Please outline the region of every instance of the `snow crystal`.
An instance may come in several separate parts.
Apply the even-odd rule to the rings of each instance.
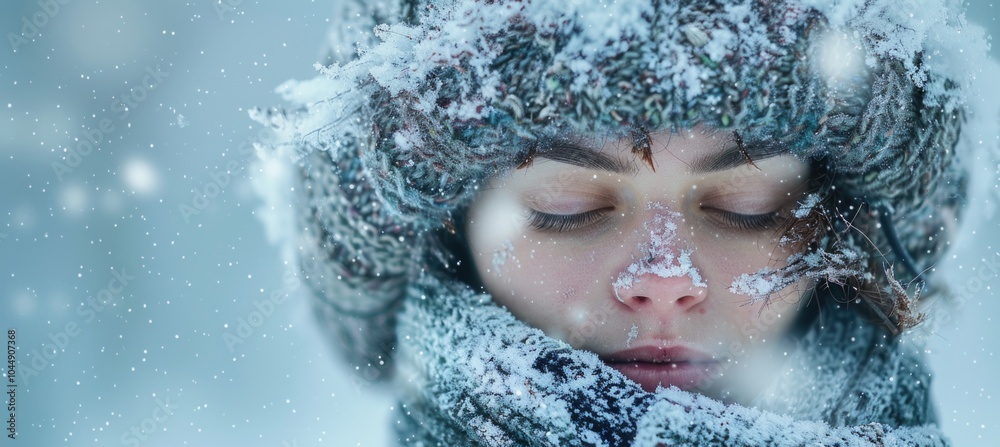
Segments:
[[[693,251],[689,249],[685,249],[676,254],[673,247],[677,234],[677,221],[681,219],[681,213],[670,211],[656,202],[652,202],[647,205],[647,210],[658,210],[651,221],[643,224],[644,230],[649,232],[649,242],[641,242],[638,247],[641,254],[641,259],[629,265],[624,271],[620,272],[613,284],[616,297],[619,301],[624,301],[620,294],[620,289],[632,287],[636,283],[642,281],[637,277],[647,274],[653,274],[662,278],[686,276],[691,277],[693,285],[700,287],[707,287],[697,269],[693,264],[690,257]]]
[[[722,28],[718,28],[713,31],[711,40],[706,43],[704,50],[710,59],[717,62],[721,62],[727,54],[734,51],[734,43],[736,40],[736,35],[732,32]]]
[[[820,202],[820,198],[819,194],[813,193],[807,196],[803,201],[799,203],[799,207],[793,211],[794,218],[800,219],[804,218],[809,215],[812,209]]]
[[[514,258],[513,253],[514,248],[510,239],[506,239],[502,244],[501,248],[493,252],[493,256],[492,265],[494,270],[498,275],[501,274],[503,266],[504,266],[508,258]]]
[[[787,279],[778,272],[768,268],[764,268],[753,274],[743,274],[734,280],[729,289],[731,293],[742,295],[747,295],[751,297],[750,303],[755,303],[763,300],[775,292],[784,288],[787,284]]]
[[[388,25],[383,24],[376,27],[376,34],[385,44],[377,46],[377,50],[382,57],[379,64],[371,66],[368,70],[368,74],[377,82],[389,91],[396,95],[403,91],[417,91],[417,83],[419,78],[405,75],[415,68],[410,64],[407,56],[418,52],[416,42],[424,41],[421,29],[402,24]]]
[[[752,274],[744,274],[736,278],[731,285],[729,291],[736,294],[747,295],[751,297],[751,303],[767,299],[769,295],[804,279],[819,280],[824,280],[834,284],[842,284],[845,278],[856,277],[866,281],[871,278],[872,273],[864,269],[858,262],[859,254],[852,250],[840,250],[833,252],[821,250],[804,253],[795,253],[787,258],[786,266],[781,268],[763,268]]]
[[[832,2],[825,0],[804,0],[803,3],[811,8],[821,11],[833,27],[842,27],[847,25],[848,19],[855,16],[857,12],[864,4],[863,0],[848,0],[836,2]]]
[[[577,60],[569,61],[568,67],[576,76],[573,83],[571,85],[571,90],[575,92],[583,92],[589,82],[588,75],[593,71],[593,67],[591,63],[584,59],[579,59]]]
[[[633,324],[628,334],[628,337],[626,343],[626,348],[630,348],[633,341],[637,339],[638,335],[638,326],[634,324]]]
[[[401,153],[411,152],[416,147],[420,147],[420,143],[422,136],[420,133],[412,129],[404,128],[397,131],[393,136],[396,147]]]
[[[525,16],[535,18],[536,23],[562,23],[566,17],[573,17],[578,27],[578,36],[571,41],[565,53],[592,54],[601,47],[592,43],[622,42],[622,36],[632,36],[641,40],[648,39],[649,33],[648,23],[642,16],[652,16],[652,4],[645,2],[617,2],[604,2],[598,7],[588,2],[533,2],[525,7]],[[621,48],[608,47],[608,50],[616,51]]]

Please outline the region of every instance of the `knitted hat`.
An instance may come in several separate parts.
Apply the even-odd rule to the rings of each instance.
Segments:
[[[925,7],[944,11],[916,25],[908,14],[915,6],[890,0],[847,1],[831,6],[816,1],[702,0],[615,2],[576,0],[557,2],[448,0],[431,2],[403,1],[396,9],[371,11],[362,5],[351,6],[350,16],[375,27],[376,40],[348,60],[339,46],[321,78],[282,86],[286,98],[303,105],[299,110],[259,112],[256,118],[277,128],[282,136],[272,147],[299,156],[299,255],[311,261],[306,268],[328,318],[358,320],[357,330],[340,329],[347,340],[379,338],[390,344],[391,334],[364,332],[391,326],[394,312],[408,283],[421,274],[452,274],[456,256],[441,244],[437,234],[450,231],[486,180],[522,165],[551,140],[567,134],[633,139],[638,156],[648,149],[649,132],[705,126],[733,131],[746,156],[777,151],[791,153],[813,164],[814,192],[795,213],[788,235],[806,240],[807,250],[790,258],[786,268],[748,275],[776,289],[805,277],[860,290],[870,311],[894,334],[921,321],[915,306],[921,288],[907,286],[938,259],[947,241],[945,231],[958,215],[964,184],[955,149],[961,124],[964,80],[948,73],[929,36],[957,37],[963,23],[955,10],[935,2]],[[734,291],[761,300],[768,294],[734,287]],[[363,33],[367,26],[340,29],[343,37]]]

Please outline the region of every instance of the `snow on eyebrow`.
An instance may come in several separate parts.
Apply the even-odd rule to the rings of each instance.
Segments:
[[[647,204],[646,210],[658,210],[651,221],[643,223],[644,230],[649,232],[649,241],[639,242],[638,248],[642,256],[619,273],[612,285],[617,299],[624,302],[620,294],[620,289],[632,287],[636,283],[641,282],[640,276],[647,274],[653,274],[662,278],[668,278],[684,276],[690,277],[694,286],[701,287],[707,287],[700,273],[691,261],[692,249],[686,249],[675,252],[674,247],[677,234],[677,222],[683,218],[679,212],[670,211],[657,202],[651,202]]]

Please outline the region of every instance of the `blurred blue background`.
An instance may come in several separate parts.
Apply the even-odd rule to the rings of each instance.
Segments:
[[[193,0],[185,2],[141,2],[121,0],[5,1],[0,25],[5,45],[0,56],[0,330],[16,329],[21,376],[17,390],[17,441],[0,438],[0,446],[114,445],[381,446],[388,442],[390,396],[353,382],[315,325],[303,291],[281,280],[285,270],[276,247],[269,244],[258,218],[260,202],[249,181],[253,153],[247,150],[260,128],[247,117],[248,108],[281,104],[272,89],[285,80],[313,77],[333,5],[328,1],[256,2],[245,0]],[[939,411],[945,429],[958,445],[1000,445],[999,329],[1000,307],[989,280],[969,284],[1000,248],[996,221],[984,222],[948,266],[973,293],[956,317],[929,334]],[[986,2],[970,5],[969,19],[996,31],[998,9]],[[69,157],[66,148],[82,149],[86,156]],[[290,298],[274,305],[273,293]]]

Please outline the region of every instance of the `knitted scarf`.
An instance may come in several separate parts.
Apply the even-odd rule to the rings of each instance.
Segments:
[[[825,306],[797,343],[780,376],[774,378],[751,407],[728,404],[673,387],[648,393],[603,362],[593,353],[575,349],[524,324],[484,294],[475,294],[466,284],[427,276],[410,288],[398,323],[397,382],[403,391],[394,426],[401,445],[430,446],[708,446],[815,445],[936,446],[949,444],[934,424],[929,394],[929,378],[918,346],[910,340],[892,340],[844,306]]]

